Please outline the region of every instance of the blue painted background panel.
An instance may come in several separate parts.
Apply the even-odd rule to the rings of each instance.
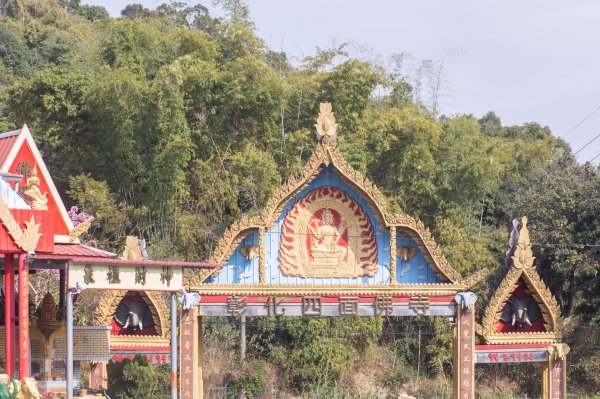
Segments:
[[[258,245],[258,232],[252,232],[240,243],[221,272],[217,276],[209,278],[207,281],[208,284],[239,284],[250,285],[259,283],[259,276],[258,257],[248,260],[242,255],[240,249],[244,246],[249,246]]]
[[[389,232],[377,218],[375,213],[357,191],[342,180],[333,167],[322,167],[320,174],[310,184],[289,200],[278,219],[275,226],[265,232],[265,283],[272,285],[345,285],[390,284],[389,260],[390,248],[389,244],[390,240]],[[295,203],[313,189],[325,186],[332,186],[340,188],[361,206],[371,221],[376,238],[378,273],[373,277],[344,278],[338,277],[316,278],[312,277],[306,278],[294,276],[286,276],[280,271],[278,258],[282,224],[287,214]],[[250,285],[259,283],[258,272],[258,256],[249,261],[240,253],[240,248],[246,245],[258,245],[258,232],[252,232],[238,246],[228,261],[223,271],[216,277],[212,277],[205,283],[210,284],[239,284]],[[407,263],[397,259],[397,282],[402,283],[431,283],[440,281],[428,264],[414,240],[406,235],[400,233],[396,245],[411,246],[417,247],[417,255]]]
[[[397,269],[397,281],[399,284],[422,283],[442,283],[448,281],[440,279],[431,267],[425,257],[423,253],[418,247],[415,241],[405,233],[400,230],[397,234],[397,246],[407,246],[416,248],[416,254],[412,259],[405,261],[398,257],[396,265]]]

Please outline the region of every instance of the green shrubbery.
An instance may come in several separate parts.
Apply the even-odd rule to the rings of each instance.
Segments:
[[[122,361],[113,363],[109,373],[108,384],[108,393],[112,399],[163,399],[169,397],[171,384],[170,373],[170,369],[168,365],[161,365],[156,367],[149,363],[142,355],[138,354],[132,360],[126,359]]]

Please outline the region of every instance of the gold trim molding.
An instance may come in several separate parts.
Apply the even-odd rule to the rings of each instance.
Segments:
[[[130,347],[161,347],[170,346],[170,340],[165,338],[154,336],[110,336],[110,346],[112,350],[116,350],[112,348],[115,347],[126,345]]]
[[[300,177],[291,179],[277,189],[267,202],[262,212],[256,217],[243,219],[232,224],[224,233],[217,245],[210,259],[210,263],[224,263],[232,254],[239,243],[251,232],[257,231],[262,228],[268,229],[274,226],[281,212],[291,198],[298,193],[314,180],[319,175],[321,167],[332,165],[346,183],[357,190],[375,212],[376,217],[388,229],[395,227],[408,233],[415,241],[436,273],[443,279],[456,283],[462,281],[462,276],[452,268],[436,243],[430,231],[421,222],[408,215],[392,213],[388,210],[387,201],[381,191],[366,177],[351,167],[338,150],[336,140],[323,140],[316,145],[312,155],[303,167]],[[198,286],[212,274],[193,279],[192,286]]]
[[[317,295],[331,296],[350,295],[417,295],[426,296],[455,295],[457,292],[465,290],[465,286],[458,284],[400,284],[393,286],[386,284],[352,285],[303,285],[299,284],[291,285],[277,285],[272,286],[262,285],[205,284],[199,285],[191,286],[191,290],[196,291],[202,295],[234,295],[241,296],[248,295],[259,296],[268,295],[294,296]]]
[[[484,313],[482,324],[477,330],[487,344],[528,344],[557,342],[562,336],[559,330],[561,312],[558,303],[537,272],[534,263],[535,257],[533,256],[527,223],[527,217],[522,217],[522,224],[517,245],[514,252],[509,270],[495,291]],[[546,332],[520,332],[500,333],[496,332],[502,310],[508,299],[518,286],[521,278],[532,293],[535,300],[540,304]]]

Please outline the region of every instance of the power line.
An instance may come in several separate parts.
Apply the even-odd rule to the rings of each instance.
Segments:
[[[600,110],[600,106],[599,106],[595,109],[588,115],[582,120],[578,123],[566,133],[560,137],[563,138],[563,139],[576,129],[578,127],[582,124],[595,113],[599,110]]]
[[[578,154],[578,153],[584,149],[589,145],[594,142],[594,141],[600,137],[600,134],[599,134],[596,136],[582,147],[573,154],[574,156]]]
[[[592,162],[599,157],[600,157],[600,153],[598,154],[588,162],[592,163],[590,162]]]
[[[569,242],[553,243],[531,242],[532,246],[545,247],[577,247],[596,248],[600,248],[600,243],[587,243]],[[496,245],[504,242],[495,240],[460,239],[452,240],[436,240],[434,241],[438,244],[467,243],[480,244],[492,244]],[[356,238],[365,239],[383,237],[382,235],[373,234],[357,235],[352,235],[348,234],[346,238]],[[293,232],[286,232],[286,235],[299,236],[309,236],[311,233]],[[399,237],[398,239],[410,240],[423,243],[422,238],[412,237]],[[276,231],[266,232],[265,235],[270,236],[281,236],[281,230],[274,230]],[[323,234],[322,237],[336,237],[336,234]]]

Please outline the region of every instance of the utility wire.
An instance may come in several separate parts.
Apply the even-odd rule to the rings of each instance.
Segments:
[[[573,154],[574,156],[578,154],[578,153],[584,149],[589,145],[594,142],[594,141],[600,137],[600,134],[599,134],[596,136],[582,147]]]
[[[599,106],[595,109],[588,115],[582,120],[578,123],[566,133],[559,138],[564,138],[567,136],[588,119],[595,113],[599,110],[600,110],[600,106]]]
[[[600,153],[598,154],[588,162],[592,163],[590,162],[592,162],[599,157],[600,157]]]
[[[532,246],[545,247],[577,247],[600,248],[600,243],[581,243],[573,242],[551,243],[531,242]],[[482,244],[499,244],[503,243],[502,241],[492,240],[470,239],[444,240],[436,240],[434,241],[438,244],[465,243]],[[368,235],[347,235],[348,238],[359,238],[363,239],[383,237],[375,234],[370,234]],[[286,235],[301,236],[309,236],[311,233],[293,232],[286,232]],[[397,239],[408,240],[412,240],[416,242],[423,242],[422,239],[414,237],[400,237]],[[273,231],[271,232],[266,232],[265,235],[270,236],[280,236],[282,231]],[[323,234],[322,237],[333,237],[336,235],[330,234]]]

